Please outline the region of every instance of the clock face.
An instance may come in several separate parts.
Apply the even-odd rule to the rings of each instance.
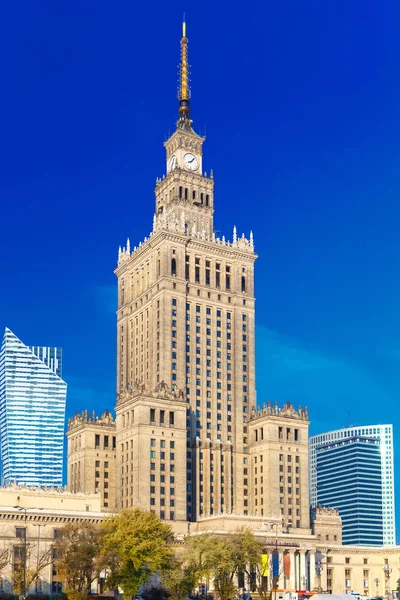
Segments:
[[[176,155],[173,155],[170,160],[170,170],[172,170],[176,168],[177,164],[177,159]]]
[[[193,171],[197,169],[198,167],[198,162],[196,158],[193,154],[189,153],[186,153],[184,157],[184,163],[186,168]]]

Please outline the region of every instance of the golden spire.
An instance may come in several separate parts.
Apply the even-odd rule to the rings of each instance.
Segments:
[[[190,114],[190,95],[189,76],[188,53],[188,40],[186,36],[186,23],[184,19],[182,25],[181,52],[180,75],[180,83],[178,92],[179,106],[178,113],[179,111],[179,117],[178,126],[182,128],[191,127]]]

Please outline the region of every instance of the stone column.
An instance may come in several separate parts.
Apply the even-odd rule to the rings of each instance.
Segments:
[[[285,553],[290,557],[290,573],[289,577],[286,577],[284,581],[286,589],[290,589],[294,590],[295,588],[295,556],[293,550],[289,550]]]
[[[232,512],[232,491],[231,487],[232,483],[232,446],[230,442],[227,442],[224,446],[224,512],[231,514]]]
[[[309,575],[308,590],[311,591],[316,587],[316,583],[315,580],[316,576],[315,563],[315,551],[310,549],[309,554]]]
[[[218,439],[213,445],[213,485],[214,492],[213,494],[214,500],[213,509],[215,515],[221,513],[221,443]]]
[[[206,439],[202,445],[202,450],[203,458],[202,462],[203,466],[203,469],[201,473],[203,481],[200,481],[200,485],[202,485],[203,489],[203,506],[204,516],[209,515],[210,513],[210,460],[211,444],[210,440]]]
[[[306,580],[307,576],[306,569],[305,552],[304,550],[300,550],[300,554],[299,575],[300,588],[297,589],[307,589],[307,584],[308,582]]]
[[[194,489],[192,492],[192,511],[193,509],[193,502],[195,498],[195,506],[196,522],[200,516],[200,453],[201,449],[200,442],[196,439],[196,447],[192,449],[192,465],[193,463],[193,455],[195,452],[195,467],[194,474],[192,470],[192,481],[194,485]]]
[[[277,586],[278,589],[282,589],[283,586],[284,588],[284,579],[283,570],[284,566],[283,557],[284,552],[280,550],[278,550],[279,562],[279,570],[278,572],[279,574]]]

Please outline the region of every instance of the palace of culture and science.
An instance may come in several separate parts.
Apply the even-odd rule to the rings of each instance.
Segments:
[[[213,175],[203,170],[203,144],[205,140],[194,131],[190,113],[190,92],[188,82],[187,38],[184,23],[182,36],[178,119],[176,130],[164,144],[166,152],[166,175],[156,180],[153,231],[133,252],[128,245],[120,252],[116,274],[118,278],[117,437],[117,473],[121,476],[117,489],[117,505],[121,507],[138,506],[152,510],[166,519],[196,521],[200,516],[222,513],[247,514],[256,510],[250,497],[252,478],[250,459],[251,427],[249,421],[255,406],[255,330],[254,265],[256,257],[252,235],[238,237],[235,228],[231,242],[216,237],[213,220],[215,205]],[[299,419],[303,426],[292,428],[289,439],[297,446],[301,443],[306,419]],[[298,505],[292,520],[307,527],[308,518]],[[271,507],[265,496],[258,511],[268,513]],[[302,470],[307,464],[293,463]],[[296,458],[302,458],[299,449]]]
[[[177,535],[209,531],[228,532],[247,526],[279,551],[279,562],[285,567],[280,584],[287,589],[320,589],[337,592],[349,591],[357,585],[366,595],[391,589],[389,561],[398,562],[398,548],[342,546],[342,523],[337,509],[314,507],[310,521],[308,410],[288,403],[282,407],[270,403],[255,405],[255,321],[254,266],[257,257],[252,234],[239,236],[234,226],[231,241],[216,235],[213,222],[215,205],[213,172],[203,170],[203,138],[194,131],[191,116],[188,71],[188,43],[185,23],[182,34],[178,118],[175,131],[165,143],[167,173],[156,179],[155,208],[151,233],[133,249],[128,241],[118,252],[117,371],[116,420],[108,411],[99,417],[83,412],[68,421],[68,489],[73,494],[96,493],[103,513],[134,506],[153,512],[170,523]]]
[[[203,170],[203,137],[197,134],[192,125],[188,76],[188,42],[185,23],[182,34],[178,118],[175,131],[166,142],[166,174],[156,180],[153,226],[149,237],[132,249],[129,241],[118,253],[117,372],[117,397],[113,457],[107,456],[107,464],[115,460],[113,482],[107,470],[107,481],[102,480],[102,464],[95,446],[83,452],[82,431],[92,419],[76,417],[69,424],[69,488],[81,492],[87,484],[105,494],[103,505],[107,509],[135,507],[153,511],[163,519],[178,522],[196,522],[202,518],[218,515],[274,515],[300,531],[309,532],[308,473],[308,416],[306,410],[268,404],[256,412],[255,389],[255,322],[254,265],[257,257],[252,234],[239,236],[234,228],[231,242],[216,236],[213,223],[215,203],[213,174]],[[88,470],[98,472],[97,482],[87,476]],[[110,428],[108,415],[104,427]]]

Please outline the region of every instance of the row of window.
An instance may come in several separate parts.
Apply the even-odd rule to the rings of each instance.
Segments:
[[[205,260],[205,268],[201,266],[200,257],[195,257],[194,274],[194,282],[198,284],[203,284],[207,286],[212,286],[218,289],[222,288],[226,291],[231,291],[232,287],[232,277],[231,268],[228,264],[222,272],[221,263],[216,262],[215,266],[213,281],[211,277],[211,260]],[[191,282],[191,271],[190,256],[186,254],[185,267],[185,278],[187,282]],[[174,255],[171,259],[171,275],[175,277],[177,274],[177,259]],[[240,281],[242,293],[246,293],[246,276],[242,274]],[[222,285],[222,281],[224,281],[224,286]]]
[[[97,449],[101,448],[103,449],[107,449],[111,448],[113,450],[117,449],[116,448],[116,436],[112,436],[106,435],[95,434],[95,448]]]
[[[172,411],[167,411],[160,409],[161,410],[150,408],[150,424],[156,424],[156,411],[159,415],[158,424],[161,426],[166,425],[166,422],[172,428],[175,424],[175,413]],[[165,414],[168,413],[168,417],[167,414]]]

